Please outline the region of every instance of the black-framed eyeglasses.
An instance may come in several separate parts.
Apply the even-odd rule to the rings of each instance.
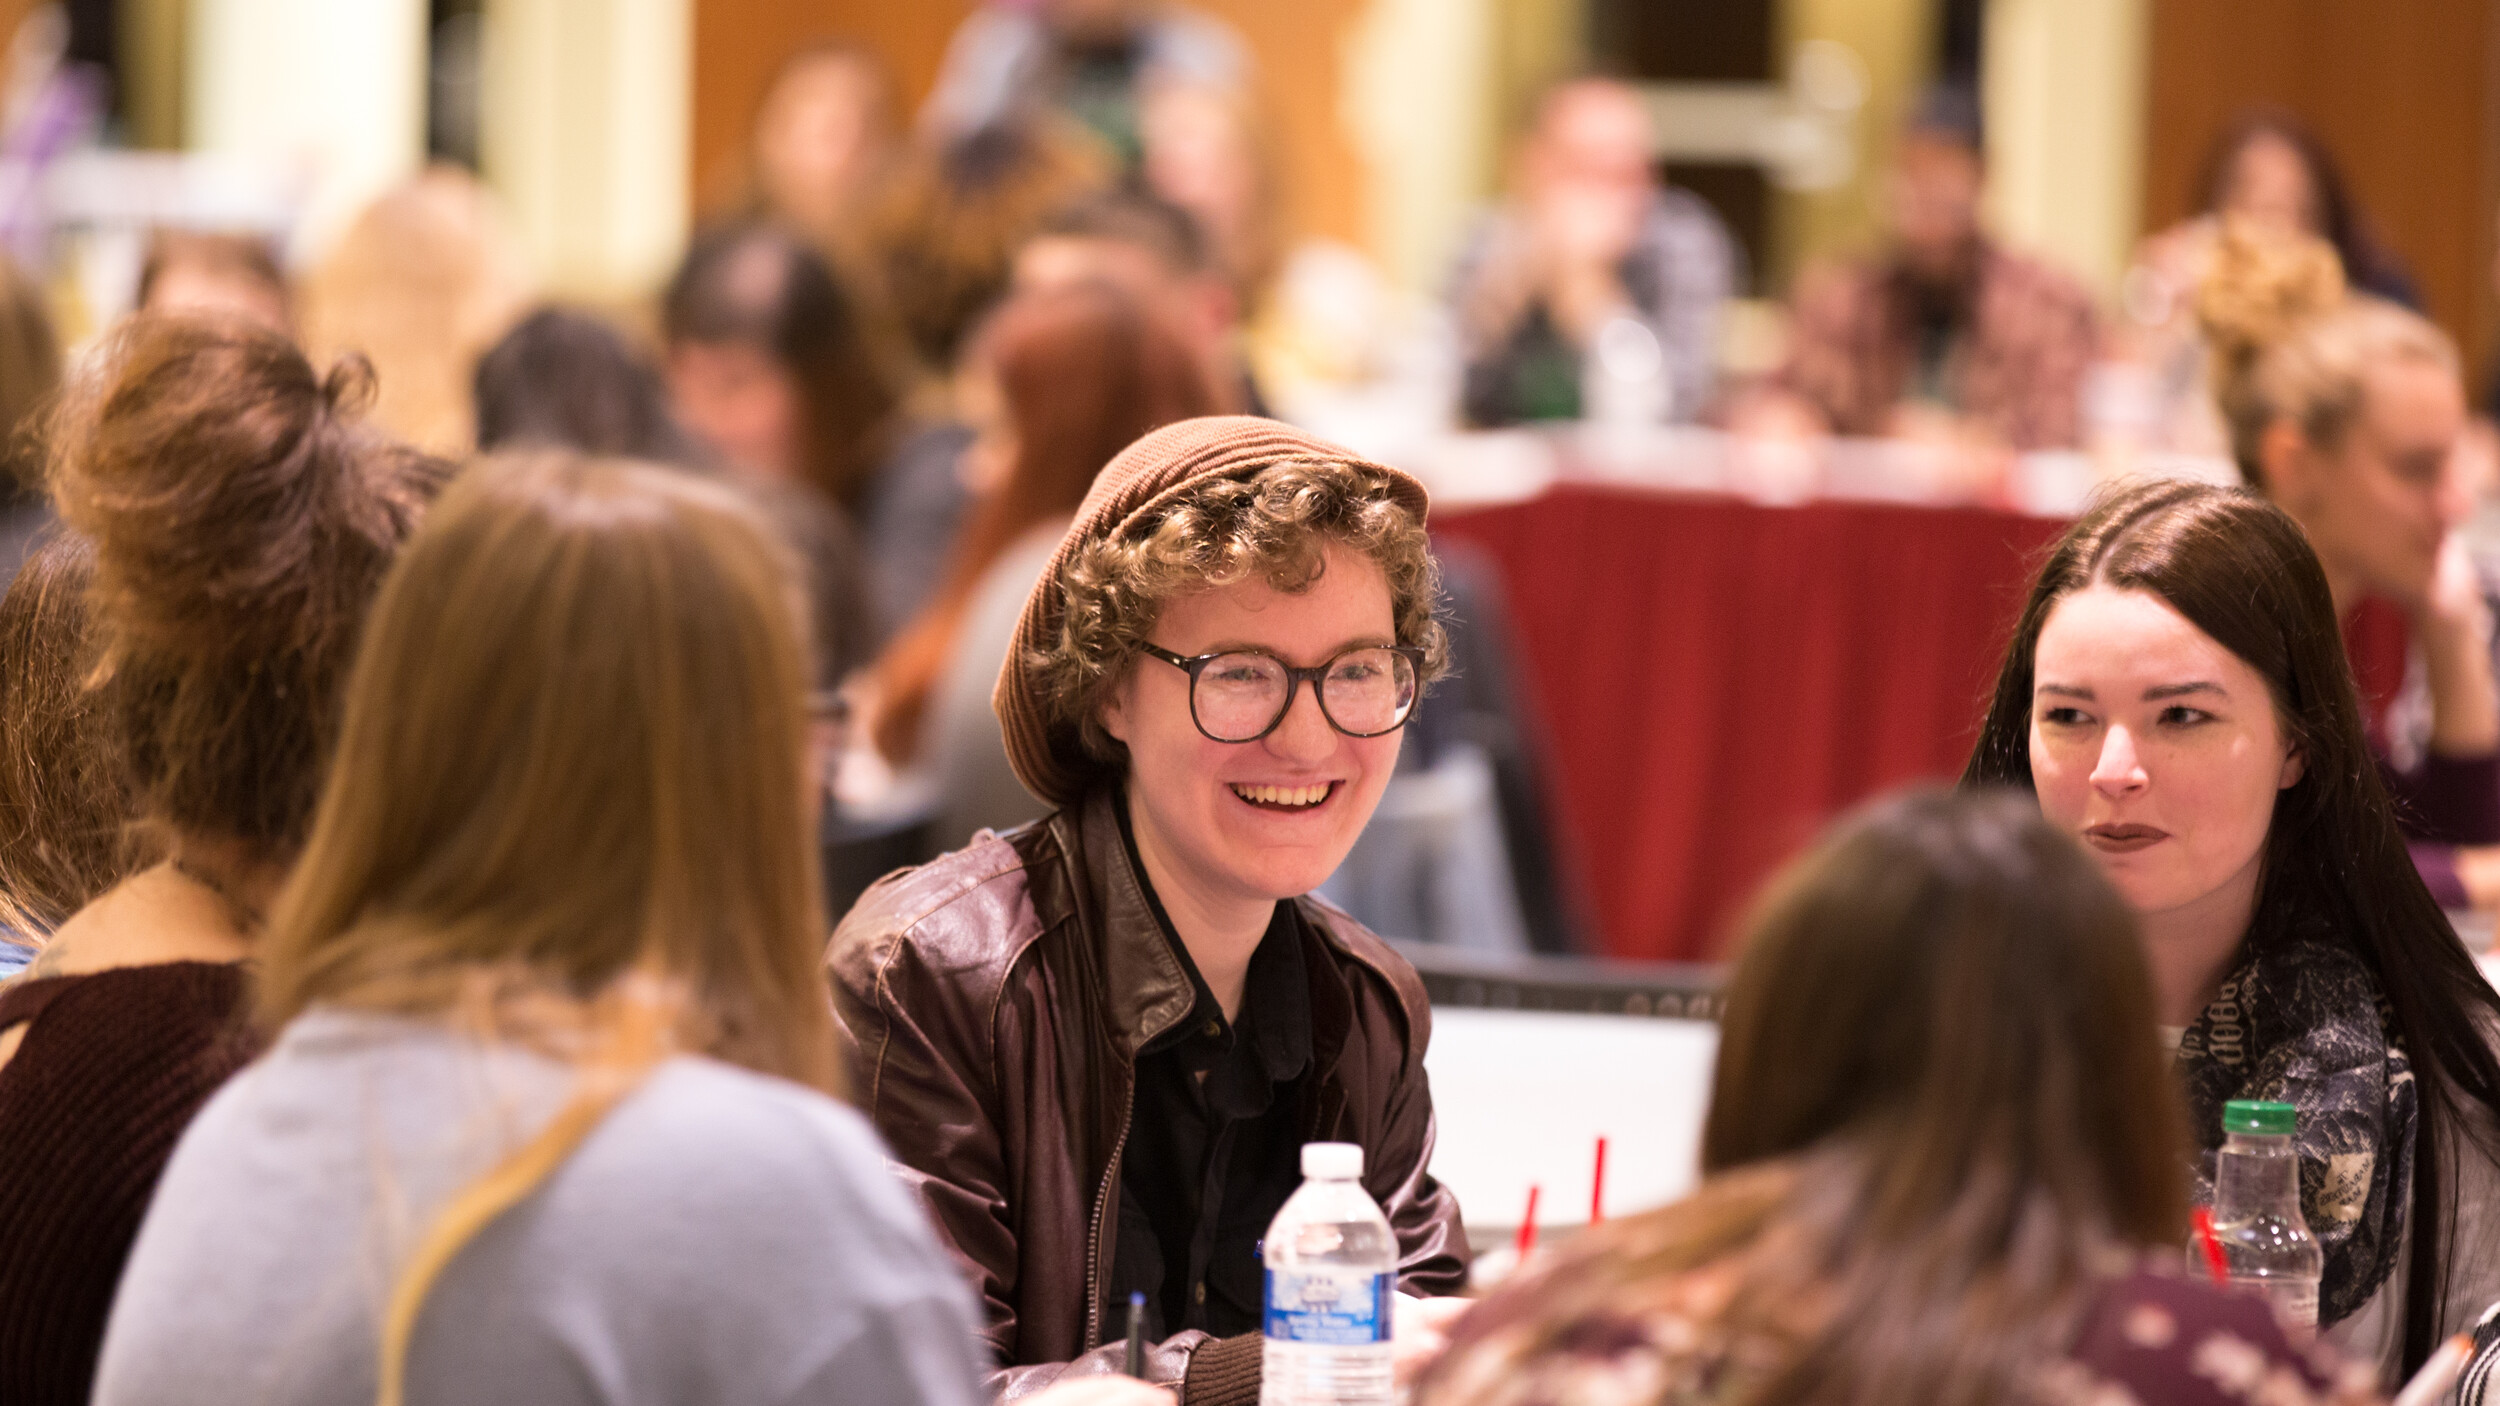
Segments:
[[[1357,738],[1377,737],[1397,730],[1411,718],[1418,699],[1423,650],[1407,646],[1363,646],[1345,650],[1320,666],[1294,667],[1264,652],[1233,650],[1188,657],[1147,644],[1143,652],[1189,674],[1192,720],[1203,735],[1217,742],[1244,743],[1261,740],[1281,724],[1302,681],[1310,681],[1324,717],[1336,731]]]

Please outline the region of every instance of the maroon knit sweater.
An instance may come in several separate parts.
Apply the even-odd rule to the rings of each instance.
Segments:
[[[18,1052],[0,1071],[0,1402],[12,1406],[86,1406],[112,1298],[151,1196],[178,1138],[209,1095],[257,1051],[245,1017],[246,979],[240,964],[174,962],[19,982],[0,989],[0,1029],[27,1024]]]

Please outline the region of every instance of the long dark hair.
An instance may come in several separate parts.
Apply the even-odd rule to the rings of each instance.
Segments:
[[[804,478],[845,508],[854,510],[898,428],[904,377],[823,259],[796,233],[766,221],[743,219],[709,229],[696,236],[662,296],[663,335],[668,343],[732,343],[754,347],[783,367],[801,392]]]
[[[1724,1018],[1701,1159],[1707,1181],[1691,1199],[1584,1235],[1551,1270],[1510,1292],[1508,1310],[1532,1317],[1529,1352],[1557,1348],[1625,1298],[1699,1268],[1732,1269],[1733,1292],[1715,1324],[1762,1374],[1741,1396],[1751,1406],[1846,1400],[1869,1406],[1966,1406],[2032,1399],[2039,1365],[2057,1357],[2096,1288],[2146,1248],[2179,1245],[2186,1230],[2186,1160],[2179,1098],[2152,1038],[2153,993],[2132,913],[2092,861],[2024,796],[1923,791],[1878,802],[1848,820],[1771,885],[1748,923]]]
[[[2036,648],[2048,615],[2063,597],[2095,584],[2153,593],[2265,678],[2287,737],[2303,759],[2301,779],[2278,792],[2265,844],[2251,934],[2283,933],[2297,921],[2324,919],[2373,971],[2419,1080],[2421,1122],[2409,1219],[2413,1245],[2406,1269],[2404,1351],[2408,1371],[2428,1355],[2445,1312],[2445,1261],[2454,1226],[2422,1211],[2441,1206],[2439,1155],[2452,1132],[2468,1132],[2461,1098],[2500,1112],[2500,1067],[2483,1033],[2500,1022],[2500,999],[2481,976],[2414,867],[2367,742],[2331,596],[2321,567],[2300,526],[2278,508],[2246,490],[2166,482],[2134,485],[2106,496],[2057,542],[2042,565],[2009,643],[1978,741],[1963,777],[1965,785],[2032,788],[2029,743]]]
[[[2199,173],[2196,191],[2200,213],[2218,213],[2243,152],[2254,142],[2269,137],[2283,141],[2297,153],[2308,176],[2316,200],[2319,235],[2334,246],[2349,281],[2357,288],[2412,306],[2418,298],[2409,274],[2378,236],[2352,197],[2335,159],[2312,129],[2289,110],[2260,106],[2241,112],[2217,139]]]

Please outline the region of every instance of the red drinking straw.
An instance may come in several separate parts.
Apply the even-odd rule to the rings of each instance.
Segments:
[[[1537,1237],[1537,1211],[1539,1196],[1539,1186],[1532,1183],[1528,1190],[1527,1200],[1522,1222],[1518,1230],[1515,1245],[1515,1258],[1522,1263],[1534,1249]]]
[[[2213,1281],[2218,1285],[2226,1284],[2229,1276],[2226,1255],[2215,1231],[2213,1217],[2210,1208],[2198,1207],[2192,1211],[2192,1222]]]
[[[1602,1222],[1604,1218],[1603,1209],[1608,1141],[1606,1137],[1600,1136],[1596,1139],[1591,1204],[1589,1224],[1593,1226]]]

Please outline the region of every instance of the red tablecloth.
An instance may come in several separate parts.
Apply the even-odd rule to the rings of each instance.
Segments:
[[[1566,864],[1583,878],[1606,952],[1628,958],[1693,959],[1718,955],[1728,926],[1763,878],[1837,812],[1872,793],[1918,778],[1950,779],[1962,767],[2035,553],[2061,529],[2055,522],[1989,511],[1836,503],[1774,509],[1731,501],[1562,485],[1527,504],[1434,514],[1436,531],[1486,547],[1502,566],[1532,695],[1552,744]]]

